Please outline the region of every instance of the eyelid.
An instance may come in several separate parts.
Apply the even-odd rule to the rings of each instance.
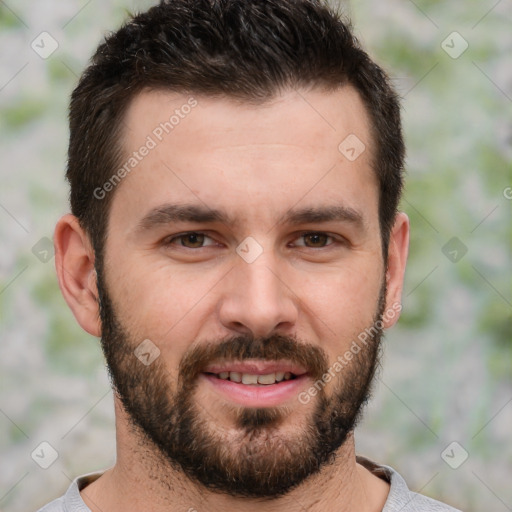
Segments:
[[[173,235],[165,237],[162,242],[164,246],[173,245],[176,245],[170,242],[174,241],[192,234],[197,235],[202,235],[206,238],[208,238],[213,241],[214,241],[212,237],[208,235],[206,231],[188,231],[186,232],[180,233]],[[197,248],[190,248],[183,246],[178,246],[181,248],[187,250],[196,250],[204,248],[209,247],[216,245],[215,243],[207,245]]]
[[[301,239],[307,235],[326,235],[332,242],[322,247],[308,247],[305,245],[296,245],[296,247],[300,247],[317,251],[330,248],[337,244],[343,244],[347,242],[344,239],[328,232],[322,231],[306,230],[294,234],[293,240]],[[208,235],[208,231],[188,231],[186,232],[180,233],[166,237],[163,241],[163,245],[166,246],[175,245],[173,242],[187,236],[192,234],[199,235],[203,235],[204,237],[214,241],[212,237]],[[184,250],[196,251],[200,249],[204,249],[218,244],[213,243],[211,244],[196,248],[191,248],[180,245],[176,246]]]
[[[299,246],[308,249],[314,249],[318,250],[322,249],[326,249],[338,243],[344,242],[338,237],[328,232],[322,231],[315,231],[309,230],[307,231],[303,231],[298,233],[294,240],[302,238],[308,235],[325,235],[332,240],[332,242],[322,247],[308,247],[303,245]]]

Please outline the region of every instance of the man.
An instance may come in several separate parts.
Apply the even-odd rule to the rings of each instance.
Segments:
[[[398,320],[410,225],[405,214],[396,211],[401,191],[404,152],[398,101],[384,72],[361,49],[341,17],[326,5],[314,0],[169,0],[135,17],[100,46],[73,94],[70,109],[69,179],[72,213],[60,219],[55,230],[56,264],[61,290],[81,327],[101,340],[115,392],[117,460],[113,469],[76,479],[64,496],[41,509],[47,511],[290,511],[447,511],[455,509],[409,491],[403,479],[395,470],[355,455],[353,431],[369,393],[379,356],[382,332]]]

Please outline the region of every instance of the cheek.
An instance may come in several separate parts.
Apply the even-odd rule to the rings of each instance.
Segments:
[[[303,314],[307,316],[309,325],[305,325],[306,333],[310,328],[317,341],[326,351],[330,362],[335,362],[338,356],[343,356],[360,334],[373,325],[378,308],[378,302],[382,276],[369,270],[365,272],[338,272],[327,279],[308,279],[303,290],[304,303]]]
[[[204,314],[204,307],[209,303],[208,298],[212,290],[224,273],[213,270],[207,271],[178,269],[167,264],[142,259],[137,262],[132,262],[112,272],[112,282],[117,283],[112,293],[120,321],[136,338],[151,339],[163,352],[168,351],[174,354],[182,354],[196,337],[196,333],[204,319],[199,318]]]
[[[374,270],[361,270],[343,269],[328,275],[313,277],[309,276],[304,283],[302,295],[308,306],[321,318],[334,324],[338,327],[346,325],[361,323],[365,325],[373,320],[378,301],[382,277]]]

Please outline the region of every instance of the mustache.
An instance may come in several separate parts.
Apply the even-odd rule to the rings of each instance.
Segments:
[[[179,369],[179,379],[183,385],[193,382],[198,375],[203,372],[207,365],[217,361],[242,361],[252,359],[271,361],[286,360],[299,365],[303,367],[313,379],[320,379],[328,370],[328,356],[322,348],[311,344],[299,341],[295,336],[277,334],[267,337],[255,337],[251,335],[243,335],[229,338],[217,343],[208,342],[199,344],[190,349],[182,359]]]

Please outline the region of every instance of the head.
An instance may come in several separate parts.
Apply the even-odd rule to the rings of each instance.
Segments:
[[[408,240],[408,219],[396,210],[401,193],[404,151],[398,101],[385,73],[363,51],[342,18],[322,2],[311,0],[202,0],[172,0],[135,17],[101,44],[73,93],[70,110],[69,179],[72,215],[61,220],[56,230],[56,259],[61,289],[82,327],[101,338],[112,380],[134,437],[171,469],[212,490],[253,497],[281,496],[326,466],[351,433],[367,398],[378,361],[382,331],[397,321]],[[255,375],[268,383],[251,383]],[[237,382],[241,373],[247,383]]]

